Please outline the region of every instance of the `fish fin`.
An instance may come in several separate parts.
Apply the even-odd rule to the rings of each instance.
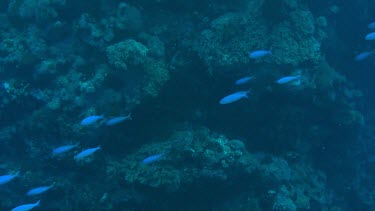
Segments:
[[[40,204],[40,200],[39,200],[34,204],[37,206],[41,205]]]
[[[132,120],[132,115],[131,117],[132,113],[130,112],[127,116],[129,120]]]

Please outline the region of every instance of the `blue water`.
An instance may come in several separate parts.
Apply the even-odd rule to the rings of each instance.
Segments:
[[[366,35],[375,30],[367,27],[375,20],[375,7],[371,2],[272,0],[199,1],[161,0],[157,1],[79,0],[4,0],[0,4],[0,210],[10,210],[23,205],[34,210],[62,211],[71,210],[271,210],[279,211],[308,210],[375,210],[375,109],[374,81],[375,55],[375,40],[365,40]],[[237,80],[251,76],[249,81],[236,85]],[[371,52],[359,60],[354,58],[362,52]],[[37,194],[30,196],[26,192],[39,187]],[[268,52],[250,58],[250,52]],[[230,95],[237,92],[246,93],[247,97]],[[281,79],[298,77],[294,80],[277,83]],[[224,104],[219,102],[227,96],[233,96]]]

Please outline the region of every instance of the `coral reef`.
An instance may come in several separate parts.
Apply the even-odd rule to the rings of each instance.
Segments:
[[[228,190],[236,186],[240,174],[241,181],[239,185],[243,188],[257,186],[261,188],[249,194],[261,195],[271,190],[280,188],[275,195],[268,198],[263,208],[267,210],[269,204],[273,204],[272,210],[285,210],[310,209],[309,200],[323,200],[324,197],[329,198],[324,174],[301,165],[294,165],[290,166],[286,160],[265,153],[257,154],[252,154],[247,151],[245,145],[240,140],[229,140],[225,137],[211,132],[205,128],[193,130],[179,131],[163,142],[146,145],[133,154],[128,155],[120,162],[111,162],[107,168],[108,177],[119,179],[126,186],[131,186],[148,191],[157,191],[164,194],[190,191],[199,192],[201,183],[209,182],[220,191],[220,187]],[[145,164],[140,161],[150,155],[162,153],[163,157],[154,163]],[[255,206],[263,206],[259,204]]]
[[[147,47],[142,44],[141,43],[131,39],[130,39],[115,44],[107,47],[107,57],[110,64],[116,68],[123,70],[128,70],[128,66],[130,66],[129,69],[134,69],[138,67],[145,62],[147,55],[148,50]]]
[[[309,63],[315,64],[319,63],[322,58],[320,49],[323,36],[315,37],[315,32],[324,26],[321,25],[316,26],[315,20],[311,12],[296,2],[292,4],[286,1],[281,3],[281,8],[276,9],[281,12],[280,19],[273,20],[275,23],[270,27],[266,26],[267,17],[260,15],[270,11],[274,17],[278,17],[268,6],[268,1],[255,1],[249,3],[244,11],[228,13],[217,18],[211,21],[209,29],[203,30],[200,35],[194,48],[205,62],[208,67],[213,69],[223,67],[229,68],[239,66],[244,66],[252,62],[248,57],[249,52],[260,49],[267,49],[272,51],[272,57],[263,61],[275,65],[285,65],[300,66]]]
[[[34,19],[39,23],[49,21],[54,18],[57,18],[59,14],[58,15],[57,9],[60,7],[64,6],[66,2],[66,0],[43,0],[39,1],[29,0],[22,1],[16,0],[11,0],[8,6],[8,12],[10,15],[17,16],[24,19]]]
[[[0,175],[20,171],[20,177],[0,189],[5,198],[0,201],[0,210],[9,210],[16,205],[31,200],[23,194],[34,186],[56,184],[52,190],[41,197],[41,210],[302,210],[374,210],[373,174],[374,130],[365,109],[367,105],[362,99],[369,91],[353,82],[356,78],[350,68],[361,70],[344,59],[346,54],[352,53],[353,47],[341,46],[344,33],[338,33],[331,16],[341,15],[342,3],[292,0],[176,1],[169,0],[149,1],[87,0],[77,1],[55,0],[10,0],[0,2],[0,140]],[[218,103],[223,93],[250,90],[248,99],[225,106]],[[73,156],[82,150],[102,145],[102,150],[86,162],[76,163]],[[58,158],[51,156],[53,148],[67,144],[78,144],[76,149]],[[130,114],[134,120],[112,126],[104,125],[106,119]],[[80,124],[82,119],[93,115],[102,115],[102,121],[90,127]],[[289,75],[300,75],[299,83],[282,84],[274,83],[277,79]],[[268,56],[255,59],[249,58],[249,53],[261,49],[271,51]],[[254,80],[243,86],[233,85],[233,81],[243,76],[254,76]],[[358,197],[352,200],[348,192]]]

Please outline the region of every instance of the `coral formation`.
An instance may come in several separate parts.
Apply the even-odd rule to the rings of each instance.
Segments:
[[[106,53],[107,51],[107,57],[110,64],[116,68],[122,70],[128,70],[128,66],[130,66],[129,69],[134,69],[138,67],[138,69],[140,65],[144,63],[147,56],[148,48],[141,43],[136,41],[132,39],[130,39],[115,44],[108,47]]]
[[[297,3],[283,2],[284,7],[288,7],[288,14],[282,14],[283,18],[277,21],[271,28],[267,28],[265,24],[266,20],[260,14],[267,11],[267,2],[259,1],[249,3],[246,11],[225,14],[211,21],[210,28],[202,31],[197,42],[195,49],[209,68],[215,68],[224,66],[227,68],[239,66],[243,66],[251,62],[248,57],[249,52],[259,49],[267,49],[272,51],[272,57],[264,62],[280,65],[291,65],[296,66],[308,63],[318,64],[322,57],[320,49],[321,45],[320,41],[321,37],[315,37],[316,30],[314,18],[310,11],[303,9],[298,6],[289,6],[292,5],[297,5]]]
[[[199,192],[199,184],[206,181],[217,187],[225,187],[229,184],[234,184],[241,174],[243,188],[255,186],[262,187],[253,194],[258,195],[270,190],[280,188],[275,196],[269,198],[268,204],[273,203],[273,210],[286,210],[309,209],[309,200],[317,200],[329,197],[324,176],[321,172],[318,174],[305,166],[297,165],[290,166],[286,160],[267,154],[252,154],[247,151],[243,143],[238,140],[229,140],[225,137],[211,132],[204,128],[194,130],[178,131],[164,142],[146,145],[133,154],[128,155],[120,162],[112,162],[107,168],[107,175],[114,178],[118,178],[125,184],[145,189],[150,191],[155,190],[163,192],[180,192],[185,189],[194,189]],[[150,155],[163,153],[163,157],[157,162],[150,164],[145,164],[139,161]],[[306,188],[306,184],[312,185]]]
[[[309,210],[350,210],[356,202],[365,210],[374,209],[373,170],[367,166],[373,164],[373,132],[364,111],[366,90],[353,83],[355,73],[347,68],[359,69],[341,58],[338,63],[332,57],[343,58],[354,49],[336,41],[345,33],[337,33],[330,16],[341,15],[342,3],[320,2],[323,6],[316,6],[310,1],[289,0],[217,1],[213,0],[197,1],[122,1],[10,0],[0,2],[0,98],[0,143],[0,171],[4,174],[20,171],[21,177],[0,191],[6,197],[0,201],[0,210],[8,210],[26,200],[24,192],[32,186],[56,184],[47,195],[43,195],[41,209],[46,210]],[[217,103],[224,93],[248,90],[249,98],[238,103],[224,106]],[[103,150],[87,162],[76,163],[73,156],[82,150],[101,145]],[[78,144],[76,149],[58,158],[51,156],[53,148],[67,144]],[[104,123],[107,119],[131,113],[133,120],[113,126]],[[90,128],[79,123],[84,117],[101,115],[101,120]],[[281,84],[275,83],[278,78],[299,75],[299,83]],[[239,86],[233,84],[236,78],[253,76],[251,83]],[[271,52],[261,58],[250,58],[249,53],[258,50]],[[357,134],[369,133],[359,145]],[[348,200],[348,191],[359,198]],[[324,40],[329,37],[329,48]]]

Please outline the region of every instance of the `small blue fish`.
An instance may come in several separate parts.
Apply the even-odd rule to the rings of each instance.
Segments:
[[[368,28],[371,29],[375,29],[375,22],[371,22],[373,23],[368,24]]]
[[[93,115],[94,116],[90,116],[85,118],[81,121],[81,125],[86,126],[94,124],[98,122],[99,120],[104,119],[104,116],[103,115],[99,116]]]
[[[371,52],[363,52],[357,55],[354,59],[356,61],[361,61],[367,59],[370,55],[374,53],[375,52],[369,51]]]
[[[93,148],[85,149],[75,156],[74,155],[74,159],[78,161],[86,157],[91,155],[97,151],[98,150],[102,149],[101,146],[97,146],[99,147]]]
[[[18,206],[12,209],[11,211],[28,211],[38,206],[39,206],[40,202],[40,201],[39,199],[36,203],[32,204],[26,204]]]
[[[141,162],[144,164],[149,164],[157,161],[161,159],[161,158],[164,154],[162,153],[160,154],[158,154],[150,156],[146,158]]]
[[[41,194],[47,191],[53,187],[53,185],[49,185],[51,186],[43,186],[35,188],[34,188],[30,190],[25,194],[28,196],[32,196]]]
[[[367,41],[374,40],[375,38],[375,32],[373,32],[368,34],[367,34],[365,38],[365,40],[369,40]]]
[[[277,80],[276,82],[279,84],[284,84],[295,80],[300,78],[300,75],[296,75],[298,76],[289,76],[283,77]]]
[[[239,79],[234,83],[237,85],[241,85],[246,83],[253,79],[254,78],[250,76],[246,76],[248,77],[244,77]]]
[[[108,126],[110,126],[118,124],[126,120],[130,120],[132,119],[131,117],[131,113],[130,113],[126,116],[115,117],[108,120],[105,124]]]
[[[54,149],[53,148],[52,155],[54,156],[62,154],[69,151],[74,148],[78,146],[78,144],[74,144],[76,145],[66,145],[58,147]]]
[[[3,185],[11,181],[16,177],[19,176],[19,171],[18,171],[14,174],[4,175],[0,176],[0,185]]]
[[[272,55],[272,54],[271,50],[257,50],[249,53],[249,57],[252,59],[255,59],[263,57],[268,55]]]
[[[222,104],[228,104],[239,100],[243,98],[248,98],[248,95],[249,91],[241,91],[234,93],[227,96],[221,99],[219,103]]]

